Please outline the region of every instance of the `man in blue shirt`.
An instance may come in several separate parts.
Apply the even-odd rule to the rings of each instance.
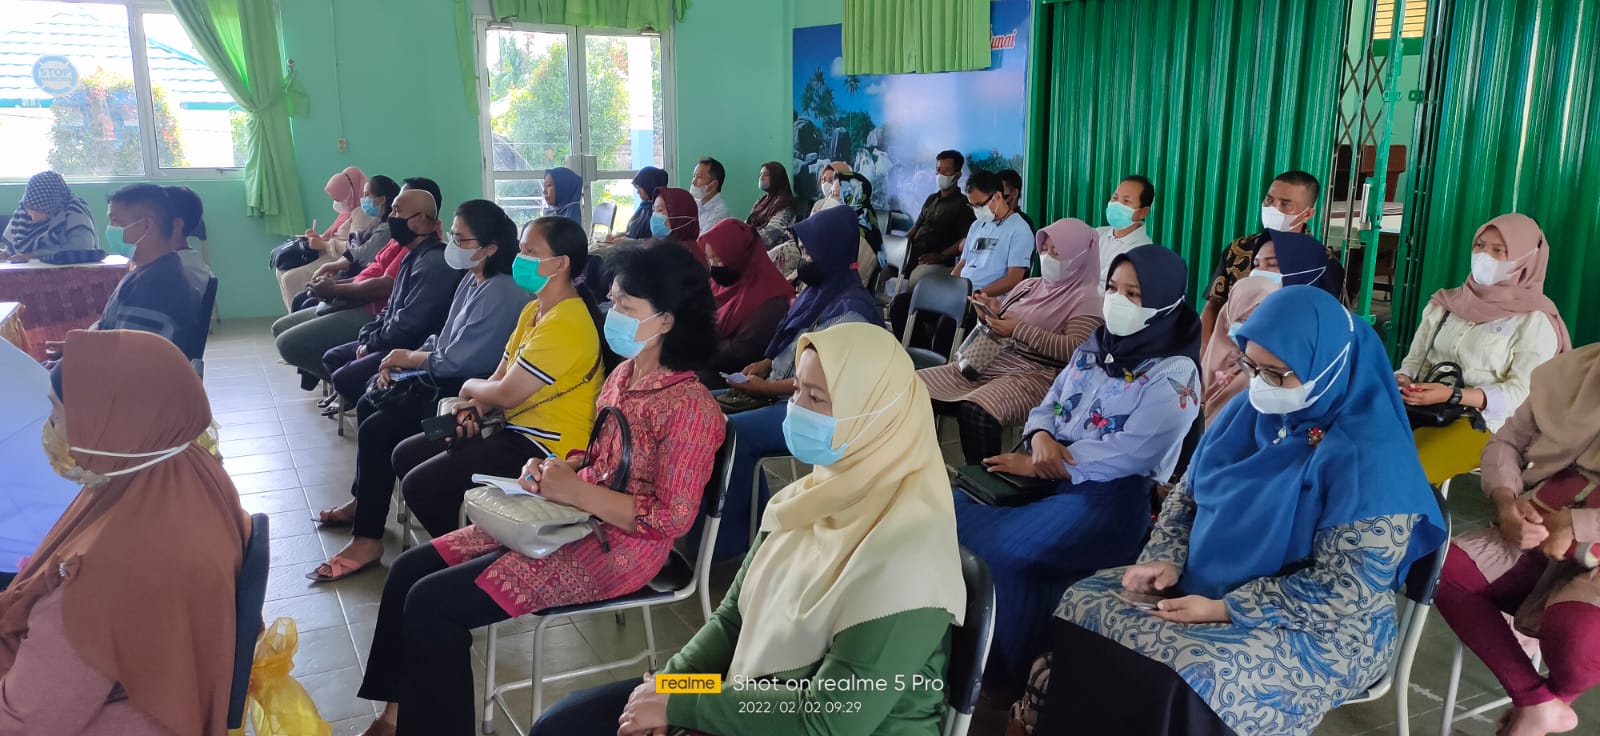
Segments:
[[[969,230],[962,250],[962,254],[953,271],[954,275],[966,278],[972,282],[975,291],[991,297],[1003,297],[1027,276],[1035,246],[1034,233],[1007,198],[1001,195],[1001,179],[991,172],[979,171],[970,176],[966,189],[968,203],[972,206],[976,221]]]

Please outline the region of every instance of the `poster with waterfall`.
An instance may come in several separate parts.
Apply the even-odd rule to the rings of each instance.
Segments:
[[[844,161],[872,181],[875,210],[916,215],[924,198],[935,190],[935,155],[946,148],[961,151],[969,160],[968,168],[996,171],[1008,168],[1024,171],[1031,0],[996,0],[991,7],[992,66],[987,70],[925,74],[845,75],[840,24],[796,28],[793,39],[793,163],[797,198],[807,202],[819,199],[818,172],[832,161]],[[903,33],[903,29],[883,28],[882,34]]]

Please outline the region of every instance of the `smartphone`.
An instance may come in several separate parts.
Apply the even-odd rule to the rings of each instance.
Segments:
[[[455,438],[458,423],[454,413],[421,420],[421,428],[424,435],[428,440],[436,441]]]
[[[1137,593],[1125,590],[1113,591],[1113,595],[1118,599],[1139,610],[1149,611],[1156,610],[1159,601],[1170,597],[1156,594]]]
[[[978,311],[988,318],[994,319],[998,319],[999,315],[992,311],[987,305],[980,301],[973,301],[974,304]]]
[[[749,380],[748,376],[742,373],[722,373],[721,375],[728,384],[733,385],[741,384],[745,383]]]
[[[391,372],[389,377],[391,382],[396,382],[406,380],[428,374],[426,370],[417,369],[409,370],[395,371]]]

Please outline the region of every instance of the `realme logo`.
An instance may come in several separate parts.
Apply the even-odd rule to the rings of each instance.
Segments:
[[[657,693],[670,694],[720,694],[722,690],[722,676],[718,674],[655,674],[655,685]]]

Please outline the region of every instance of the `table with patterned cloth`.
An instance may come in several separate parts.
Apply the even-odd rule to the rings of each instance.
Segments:
[[[30,355],[42,361],[46,342],[62,341],[69,330],[86,328],[98,320],[102,310],[129,267],[127,258],[120,256],[108,256],[105,261],[93,264],[66,266],[54,266],[35,261],[23,263],[0,263],[0,301],[19,302],[23,307],[21,319]]]

